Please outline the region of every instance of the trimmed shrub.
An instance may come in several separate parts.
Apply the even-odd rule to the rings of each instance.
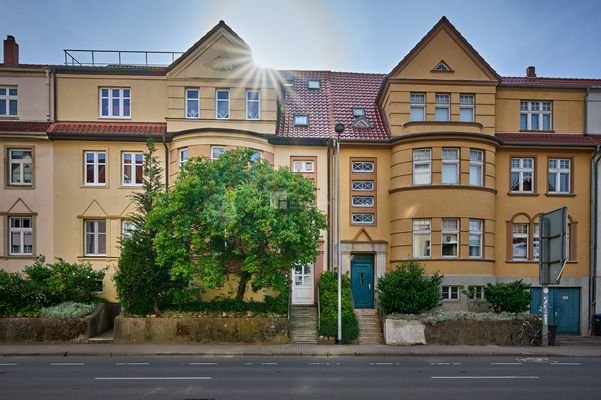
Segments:
[[[484,293],[487,300],[494,312],[498,313],[502,312],[515,313],[520,313],[528,311],[531,299],[531,295],[529,290],[531,285],[524,282],[521,279],[519,280],[506,283],[487,284],[484,289]]]
[[[331,272],[324,272],[321,276],[319,282],[320,304],[320,327],[319,331],[320,335],[337,337],[338,327],[337,318],[338,296],[337,275]],[[342,342],[346,344],[350,343],[359,336],[359,331],[358,322],[354,313],[351,298],[351,284],[349,275],[345,273],[342,277]]]
[[[44,295],[39,290],[31,281],[26,279],[20,274],[16,272],[7,272],[0,269],[0,316],[13,316],[21,314],[27,314],[36,313],[39,309],[46,301]]]
[[[437,273],[432,275],[428,275],[421,264],[413,261],[401,263],[395,270],[387,273],[379,279],[377,287],[379,295],[379,302],[385,313],[417,314],[431,309],[439,305],[441,301],[441,296],[440,287],[443,276]]]

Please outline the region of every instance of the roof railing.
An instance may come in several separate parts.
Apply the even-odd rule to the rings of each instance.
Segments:
[[[161,51],[146,51],[112,50],[69,49],[64,49],[65,65],[70,66],[125,66],[148,67],[155,67],[166,66],[172,63],[183,54],[183,52]]]

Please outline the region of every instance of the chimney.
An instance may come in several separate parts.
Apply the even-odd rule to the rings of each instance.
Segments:
[[[526,70],[526,76],[530,78],[535,78],[536,76],[535,66],[528,66]]]
[[[15,40],[14,36],[8,34],[7,37],[4,41],[4,66],[9,67],[17,67],[19,64],[19,47]]]

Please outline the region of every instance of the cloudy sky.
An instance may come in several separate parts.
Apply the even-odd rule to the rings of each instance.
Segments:
[[[59,64],[64,62],[63,48],[184,51],[222,19],[252,47],[256,64],[264,67],[388,73],[444,14],[479,52],[502,76],[524,76],[526,66],[535,65],[539,76],[581,77],[600,78],[601,74],[601,0],[542,1],[522,0],[495,0],[479,1],[457,0],[419,2],[410,0],[104,0],[0,0],[0,36],[14,35],[20,45],[22,63],[42,63]]]

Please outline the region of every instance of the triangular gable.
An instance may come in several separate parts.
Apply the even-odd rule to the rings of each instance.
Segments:
[[[101,217],[105,217],[108,215],[106,212],[99,204],[96,200],[93,200],[84,211],[80,216],[81,217],[89,217],[94,218]]]
[[[496,72],[479,54],[450,22],[444,15],[440,20],[405,57],[401,61],[390,73],[388,77],[399,77],[413,79],[450,79],[473,80],[484,80],[499,81],[500,77]],[[433,74],[431,67],[439,64],[441,60],[445,60],[445,64],[454,66],[453,74]]]
[[[124,218],[128,218],[129,216],[130,215],[137,212],[136,206],[132,200],[123,210],[119,215]]]
[[[369,234],[365,228],[361,228],[358,232],[353,239],[353,241],[357,242],[361,242],[361,241],[365,242],[369,242],[373,241],[372,237]]]
[[[237,71],[246,71],[252,64],[251,50],[248,45],[224,22],[220,21],[217,25],[191,47],[174,62],[169,67],[168,76],[182,78],[215,77],[235,77]]]
[[[10,214],[34,214],[34,213],[26,204],[21,198],[18,198],[12,205],[8,210],[7,213]]]
[[[454,72],[452,68],[443,60],[441,60],[432,68],[432,72]]]

